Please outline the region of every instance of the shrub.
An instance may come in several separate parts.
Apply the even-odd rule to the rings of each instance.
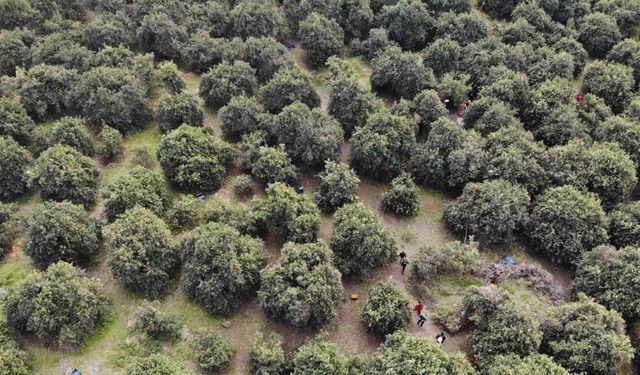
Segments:
[[[602,98],[607,105],[617,114],[621,113],[627,108],[631,101],[634,84],[634,81],[631,68],[620,64],[599,61],[589,66],[585,76],[584,84],[583,88],[585,93],[590,93]]]
[[[275,73],[284,68],[288,68],[293,66],[293,61],[289,58],[287,49],[275,39],[268,37],[248,37],[243,45],[242,52],[242,60],[250,64],[256,71],[258,82],[265,82],[272,78]]]
[[[181,335],[182,324],[177,317],[172,315],[163,313],[154,307],[148,304],[146,304],[138,308],[135,312],[133,318],[133,330],[143,334],[155,340],[167,339],[168,340],[178,340]]]
[[[128,23],[126,18],[117,16],[113,16],[104,14],[96,18],[94,22],[88,23],[82,31],[81,40],[83,45],[93,51],[98,51],[105,46],[131,46],[134,42],[135,37],[132,29]]]
[[[174,200],[170,207],[168,207],[166,215],[166,220],[169,226],[173,230],[184,230],[191,229],[199,225],[202,220],[202,213],[201,202],[195,197],[188,195],[184,195],[179,198]]]
[[[350,163],[359,174],[383,181],[388,181],[400,175],[412,152],[416,142],[411,120],[406,118],[383,112],[372,115],[365,126],[357,129],[352,138],[351,148]]]
[[[242,41],[231,40],[220,38],[213,38],[207,30],[199,30],[192,35],[183,47],[182,58],[187,68],[197,74],[201,74],[224,61],[228,61],[236,57],[238,52],[235,48]]]
[[[98,181],[99,174],[92,160],[67,146],[60,145],[49,148],[37,159],[31,171],[31,182],[35,190],[46,200],[54,200],[59,201],[68,200],[76,204],[81,204],[87,208],[94,202]]]
[[[297,67],[292,67],[279,70],[261,89],[259,93],[260,99],[270,113],[278,113],[285,107],[298,101],[312,108],[320,106],[320,98],[315,90],[312,78],[309,74]]]
[[[411,312],[409,306],[409,298],[401,291],[395,288],[393,284],[389,282],[380,282],[371,287],[369,294],[362,311],[362,319],[369,330],[382,335],[386,335],[407,327],[411,318]]]
[[[152,156],[150,148],[146,146],[141,146],[139,147],[135,147],[131,149],[130,164],[132,167],[139,166],[148,169],[153,169],[155,162],[155,158]]]
[[[554,262],[564,264],[570,264],[578,260],[581,254],[599,245],[606,243],[608,238],[607,231],[608,222],[605,214],[600,205],[598,200],[594,195],[582,193],[570,186],[563,186],[548,189],[537,199],[531,212],[527,234],[535,248]]]
[[[278,114],[274,118],[271,124],[271,128],[279,143],[284,145],[287,152],[295,163],[313,167],[323,166],[326,160],[337,160],[340,156],[343,139],[343,131],[337,122],[318,108],[312,109],[301,103],[295,103],[286,107]]]
[[[415,113],[420,117],[419,123],[421,131],[429,131],[431,128],[431,124],[443,116],[447,116],[448,112],[435,90],[422,90],[413,100],[413,105],[415,109]]]
[[[241,197],[250,196],[253,192],[253,187],[254,183],[250,176],[245,175],[241,175],[233,179],[232,184],[232,188],[235,194]]]
[[[105,210],[105,214],[109,222],[113,221],[119,215],[136,206],[140,206],[148,209],[158,216],[163,215],[169,203],[168,193],[162,176],[152,171],[142,167],[138,166],[132,169],[129,173],[118,177],[108,185],[106,190],[103,195]]]
[[[245,235],[241,235],[237,230],[229,226],[215,223],[209,223],[196,229],[181,240],[179,247],[185,261],[185,292],[194,300],[200,303],[208,310],[216,314],[229,314],[233,312],[255,292],[259,284],[259,273],[266,264],[266,254],[262,242]]]
[[[88,266],[100,250],[101,232],[97,224],[81,206],[75,205],[67,201],[62,202],[47,202],[33,209],[23,223],[24,241],[23,250],[40,269],[46,269],[50,264],[62,261],[72,263],[78,266]]]
[[[148,52],[152,52],[161,59],[169,59],[178,60],[180,57],[180,45],[187,40],[187,33],[184,25],[177,25],[166,13],[158,12],[154,12],[145,15],[142,19],[136,31],[136,37],[138,45],[144,50]]]
[[[233,355],[233,350],[230,344],[219,334],[212,330],[202,330],[197,333],[193,343],[193,348],[196,360],[200,368],[208,372],[214,372],[219,371],[228,365]]]
[[[353,203],[357,200],[357,190],[360,180],[352,170],[345,164],[328,160],[325,164],[325,169],[319,176],[319,182],[315,196],[315,200],[318,206],[323,212],[332,213],[337,209],[346,204]]]
[[[4,305],[8,325],[19,332],[36,336],[55,344],[77,346],[103,323],[109,311],[109,303],[98,280],[86,277],[77,269],[68,263],[60,262],[50,266],[45,272],[36,272],[17,285],[8,297]]]
[[[178,93],[178,94],[161,98],[156,111],[156,120],[161,131],[165,133],[178,127],[184,124],[196,127],[203,127],[204,114],[190,94],[186,93]]]
[[[599,12],[595,12],[585,17],[579,25],[578,34],[578,38],[590,55],[594,57],[603,57],[610,51],[612,47],[618,43],[622,37],[619,29],[614,18]]]
[[[157,156],[168,180],[178,188],[188,190],[212,191],[218,189],[222,184],[227,169],[230,165],[232,160],[232,150],[229,145],[216,139],[211,129],[199,128],[184,125],[163,136],[157,151]]]
[[[392,374],[400,369],[404,375],[417,375],[427,373],[451,375],[473,375],[477,372],[461,353],[450,354],[446,352],[429,338],[414,336],[402,331],[399,331],[386,337],[385,341],[373,355],[371,361],[371,371],[376,374]]]
[[[349,373],[348,368],[348,360],[339,350],[337,345],[323,338],[308,340],[296,350],[292,360],[294,375],[311,374],[315,373],[324,374],[346,375]]]
[[[79,71],[85,71],[90,68],[92,53],[89,49],[77,43],[66,35],[60,32],[55,31],[50,34],[35,39],[33,43],[30,47],[30,61],[32,65],[41,64],[46,64],[54,66],[60,66],[69,69],[76,69]]]
[[[126,373],[130,375],[147,375],[151,374],[166,375],[180,374],[187,375],[191,375],[191,373],[187,372],[183,366],[164,354],[158,353],[154,353],[143,357],[134,358],[133,360],[129,361],[125,369]]]
[[[117,218],[114,222],[105,228],[106,247],[111,251],[108,263],[114,277],[118,283],[128,290],[149,298],[156,298],[166,294],[175,276],[175,272],[179,263],[177,253],[171,238],[171,234],[166,224],[146,208],[136,206]]]
[[[471,183],[466,185],[461,196],[446,206],[444,216],[445,223],[456,233],[476,236],[482,244],[506,243],[513,237],[514,233],[524,226],[527,222],[529,199],[528,193],[521,186],[512,184],[503,180],[496,180],[480,183]]]
[[[14,140],[22,145],[27,145],[31,138],[30,134],[35,127],[34,121],[30,118],[25,109],[20,103],[11,100],[7,98],[0,97],[0,136],[13,138]]]
[[[236,61],[232,64],[223,62],[212,68],[205,74],[202,77],[199,90],[199,95],[204,99],[206,104],[214,109],[218,109],[227,104],[232,97],[243,95],[251,96],[257,87],[257,81],[255,75],[255,70],[248,63],[240,61]]]
[[[350,137],[355,130],[365,125],[367,119],[374,109],[373,99],[370,93],[363,88],[355,78],[351,77],[340,76],[331,83],[331,91],[328,104],[327,113],[338,121],[342,127],[346,137]]]
[[[629,120],[623,117],[616,116],[612,116],[601,123],[595,130],[594,139],[600,142],[614,142],[618,144],[624,152],[625,151],[634,162],[638,171],[640,168],[640,123]]]
[[[391,181],[392,188],[383,195],[382,202],[382,208],[384,211],[393,213],[402,216],[412,216],[416,214],[419,208],[420,201],[418,194],[418,190],[411,176],[407,173],[403,173]]]
[[[633,246],[640,245],[640,202],[630,202],[625,204],[621,204],[615,207],[609,214],[609,226],[610,242],[615,246],[620,248],[628,246]]]
[[[561,366],[555,363],[551,357],[541,354],[534,353],[523,358],[516,355],[499,355],[494,358],[493,362],[486,371],[486,375],[571,375],[568,371]]]
[[[592,131],[605,121],[610,117],[614,115],[604,100],[592,94],[585,94],[581,105],[578,109],[578,113],[582,121],[586,123],[589,130]]]
[[[343,206],[336,211],[333,229],[331,236],[331,248],[334,254],[334,262],[343,275],[358,276],[388,264],[397,253],[397,248],[393,239],[371,211],[361,203],[351,203]]]
[[[113,160],[121,154],[124,148],[124,142],[122,134],[115,129],[106,125],[103,125],[101,131],[97,137],[97,144],[96,151],[97,155],[103,158],[104,160],[109,161]]]
[[[251,163],[251,174],[265,185],[276,182],[282,182],[290,184],[294,184],[297,179],[298,172],[296,168],[292,163],[287,153],[281,148],[266,147],[262,146],[257,149]]]
[[[605,246],[599,246],[593,250],[585,253],[577,263],[577,269],[571,287],[574,294],[584,293],[609,309],[616,310],[630,322],[640,317],[640,291],[635,276],[640,265],[640,248],[634,247],[626,247],[619,250]]]
[[[254,97],[237,96],[230,99],[226,106],[222,107],[218,112],[221,124],[221,130],[225,138],[231,140],[236,140],[261,128],[263,123],[264,111],[262,107]]]
[[[17,231],[14,224],[15,222],[15,216],[17,209],[15,205],[0,202],[0,259],[3,257],[6,251],[11,245],[17,236]]]
[[[265,313],[270,317],[284,320],[298,327],[308,327],[317,328],[326,324],[336,316],[336,303],[341,299],[343,291],[341,283],[341,275],[331,264],[331,253],[324,243],[320,242],[303,244],[288,243],[284,245],[279,265],[268,266],[260,273],[261,285],[258,294],[259,303]]]
[[[396,47],[389,47],[371,62],[372,72],[370,80],[373,88],[380,91],[387,90],[394,94],[407,99],[411,99],[424,89],[435,87],[435,78],[431,70],[421,63],[419,55],[408,52],[404,52]]]
[[[28,60],[29,54],[29,49],[22,38],[20,33],[15,31],[4,30],[0,32],[0,74],[10,76],[14,76],[16,72],[16,68],[24,66]]]
[[[30,68],[26,73],[22,84],[18,91],[21,103],[32,118],[36,120],[43,120],[64,114],[67,110],[67,106],[65,102],[67,96],[76,83],[78,77],[76,70],[68,70],[62,67],[45,65],[41,64]]]
[[[251,0],[240,0],[234,7],[230,13],[232,25],[233,34],[243,38],[254,37],[263,37],[261,36],[273,37],[280,36],[283,31],[284,21],[279,9],[274,6],[271,2],[262,0],[257,1]]]
[[[637,52],[640,50],[640,42],[632,39],[626,39],[615,45],[607,55],[607,60],[617,63],[625,65],[632,68],[635,81],[635,86],[636,88],[640,87],[640,53]]]
[[[22,147],[12,139],[0,136],[0,200],[12,199],[21,195],[28,191],[28,179],[27,172],[32,162],[31,156],[27,150]]]
[[[640,121],[640,96],[636,96],[632,101],[627,108],[624,113],[625,116],[635,121]]]
[[[448,333],[454,334],[460,331],[463,327],[465,322],[463,317],[461,304],[452,305],[447,303],[443,303],[436,306],[431,316],[433,323],[444,328]]]
[[[337,22],[332,19],[323,16],[317,13],[312,13],[299,24],[298,37],[305,52],[305,56],[312,66],[317,67],[323,66],[329,57],[335,55],[339,55],[342,49],[344,36],[343,30]]]
[[[410,0],[401,0],[396,3],[382,8],[381,12],[377,16],[382,27],[388,30],[390,39],[396,41],[403,49],[410,50],[418,50],[423,48],[434,36],[434,25],[435,21],[430,15],[426,5],[420,1]]]
[[[265,337],[261,332],[251,341],[251,349],[249,355],[249,366],[252,375],[278,375],[283,373],[285,368],[285,353],[282,344],[282,338],[276,333],[272,333]]]
[[[471,272],[479,262],[478,242],[463,243],[458,241],[453,241],[439,247],[427,246],[420,249],[411,263],[411,278],[417,281],[428,282],[440,276],[455,274],[462,274]]]
[[[44,135],[44,139],[40,140],[34,135],[34,143],[42,143],[45,148],[55,145],[65,145],[73,148],[87,156],[92,156],[94,152],[94,148],[92,136],[85,122],[81,118],[65,117],[53,123],[52,127]],[[36,155],[45,150],[33,147]]]
[[[572,373],[587,373],[597,375],[612,375],[619,372],[620,368],[631,361],[633,353],[629,338],[624,333],[624,321],[617,311],[608,310],[585,296],[581,294],[577,301],[569,303],[552,308],[542,326],[544,334],[542,349],[543,353],[548,354],[554,358],[556,362]]]
[[[177,65],[172,61],[165,61],[158,64],[157,71],[157,75],[160,82],[171,94],[178,94],[182,92],[186,87],[186,83],[182,77]]]

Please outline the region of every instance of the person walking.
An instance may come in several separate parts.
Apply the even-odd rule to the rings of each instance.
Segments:
[[[443,344],[446,339],[444,332],[440,332],[437,336],[436,334],[436,342],[439,344]]]
[[[424,309],[424,303],[421,301],[420,301],[414,306],[413,310],[417,312],[418,316]]]
[[[423,327],[424,324],[427,318],[426,313],[425,315],[424,311],[422,311],[419,313],[417,325],[421,327]]]
[[[409,262],[407,258],[408,257],[405,257],[401,259],[402,273],[404,276],[405,270]]]

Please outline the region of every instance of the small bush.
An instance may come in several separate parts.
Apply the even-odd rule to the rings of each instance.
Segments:
[[[134,148],[130,151],[131,155],[130,158],[130,162],[131,166],[140,166],[149,169],[153,169],[155,162],[149,147],[142,146]]]
[[[121,154],[124,148],[123,137],[121,133],[115,129],[104,124],[101,131],[98,136],[97,154],[105,160],[110,161],[114,159]]]
[[[418,253],[414,257],[411,263],[411,276],[414,280],[427,282],[439,276],[450,274],[458,274],[467,273],[473,270],[479,261],[478,243],[472,241],[467,244],[457,241],[453,241],[436,248],[431,246],[421,248]]]
[[[196,198],[189,195],[185,195],[174,201],[167,211],[166,218],[169,225],[172,230],[187,230],[195,227],[202,221],[201,202]]]
[[[163,313],[151,305],[145,305],[137,310],[134,315],[134,322],[133,327],[134,331],[144,334],[153,339],[158,340],[164,339],[169,340],[179,340],[181,333],[182,324],[175,316]]]
[[[199,366],[204,370],[208,372],[213,372],[221,370],[228,365],[233,355],[233,350],[229,343],[224,338],[214,331],[210,330],[202,330],[197,333],[193,345],[193,349],[195,353],[195,358]]]
[[[460,331],[464,325],[464,321],[462,313],[462,308],[461,304],[448,304],[442,303],[437,306],[431,316],[432,321],[437,325],[443,327],[448,333],[454,334]]]
[[[409,298],[401,291],[395,288],[393,284],[389,282],[382,282],[376,284],[370,289],[368,299],[365,304],[362,314],[362,319],[369,330],[379,334],[384,335],[392,333],[407,326],[411,318],[411,312],[409,308]]]
[[[251,350],[249,356],[249,363],[251,374],[258,375],[278,375],[283,373],[285,368],[285,353],[282,344],[282,339],[277,333],[273,333],[265,337],[261,333],[253,339],[251,345]]]
[[[250,176],[245,175],[241,175],[236,177],[232,182],[232,187],[235,194],[242,197],[250,196],[253,192],[253,181]]]
[[[384,194],[382,201],[382,208],[385,212],[389,212],[401,216],[413,216],[418,212],[419,206],[419,199],[417,187],[413,181],[411,175],[403,173],[391,182],[392,188]]]

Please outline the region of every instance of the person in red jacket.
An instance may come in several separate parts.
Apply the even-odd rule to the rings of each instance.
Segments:
[[[417,312],[417,316],[418,314],[419,316],[424,309],[424,303],[421,301],[420,301],[414,306],[413,310]]]

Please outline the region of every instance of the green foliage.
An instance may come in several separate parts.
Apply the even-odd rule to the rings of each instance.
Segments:
[[[82,31],[81,38],[82,44],[93,51],[98,51],[106,46],[132,46],[135,40],[135,36],[127,18],[116,15],[103,14],[95,19],[95,21],[87,24]]]
[[[481,183],[471,183],[466,185],[461,196],[445,207],[444,219],[447,225],[456,233],[466,235],[473,235],[483,244],[502,244],[510,241],[514,234],[526,224],[530,200],[527,191],[522,187],[503,180],[495,180]]]
[[[337,267],[344,275],[353,276],[359,276],[389,263],[397,253],[397,247],[392,237],[371,211],[363,203],[351,203],[343,206],[336,211],[333,229],[331,236],[331,249],[334,254],[334,261]]]
[[[288,242],[283,246],[279,264],[269,266],[260,273],[260,289],[258,293],[258,300],[264,312],[269,316],[275,319],[281,319],[299,327],[306,327],[319,328],[333,319],[337,314],[335,305],[342,297],[343,291],[341,281],[341,274],[331,265],[331,252],[324,243],[318,242],[299,244]]]
[[[94,55],[94,65],[98,66],[118,68],[130,71],[137,80],[144,84],[142,88],[146,94],[149,94],[152,86],[156,85],[157,73],[153,64],[153,53],[143,54],[137,53],[125,47],[121,46],[115,47],[107,46]]]
[[[274,37],[279,36],[283,33],[284,21],[280,12],[271,1],[263,0],[242,0],[236,3],[230,14],[232,23],[233,34],[242,38],[255,37]]]
[[[231,98],[227,104],[218,111],[218,115],[221,123],[220,127],[225,138],[231,140],[236,140],[247,134],[251,133],[261,128],[264,121],[264,110],[255,97],[236,96]]]
[[[242,60],[250,64],[252,68],[256,69],[256,75],[259,83],[269,81],[279,70],[293,66],[293,62],[289,57],[286,47],[273,38],[267,37],[248,37],[244,43],[242,49]]]
[[[484,371],[488,375],[571,375],[568,371],[561,366],[555,363],[551,357],[535,353],[522,358],[516,355],[499,355],[493,358],[493,363]]]
[[[32,118],[36,120],[44,120],[48,118],[60,116],[67,111],[67,105],[65,101],[71,89],[75,87],[78,76],[76,70],[68,70],[62,67],[46,65],[41,64],[31,67],[25,74],[22,84],[18,90],[21,103]]]
[[[336,2],[337,14],[337,20],[344,31],[345,36],[345,40],[360,39],[365,39],[368,34],[374,20],[374,15],[369,0],[339,0]]]
[[[308,341],[298,348],[293,356],[293,370],[292,375],[319,375],[324,374],[345,375],[349,374],[348,363],[348,359],[342,354],[341,354],[337,345],[323,338],[308,340]]]
[[[312,66],[317,67],[322,67],[329,57],[335,55],[339,55],[342,49],[344,36],[343,30],[337,22],[332,19],[327,18],[317,13],[312,13],[299,24],[298,37],[305,52],[305,56]]]
[[[92,53],[89,49],[77,43],[66,34],[59,32],[54,32],[50,34],[36,39],[30,48],[30,59],[32,65],[41,64],[45,64],[55,66],[60,66],[69,69],[76,69],[82,72],[87,70],[91,67]]]
[[[602,13],[596,12],[585,17],[580,23],[578,33],[578,40],[582,43],[584,47],[592,57],[604,57],[611,49],[615,45],[621,40],[622,36],[614,18]]]
[[[427,88],[431,88],[435,86],[435,78],[432,71],[423,65],[419,55],[408,52],[403,52],[400,48],[394,47],[389,47],[371,62],[372,71],[370,80],[373,88],[377,90],[387,90],[396,95],[409,99],[413,98],[421,91]]]
[[[229,145],[217,139],[211,129],[199,128],[184,125],[163,136],[157,151],[157,157],[168,180],[178,188],[188,190],[212,191],[218,189],[222,184],[225,174],[233,159],[233,151]]]
[[[17,231],[14,224],[16,219],[15,215],[17,210],[15,205],[0,202],[0,259],[4,255],[6,251],[11,245],[17,236]]]
[[[637,122],[640,122],[640,96],[636,96],[631,102],[629,105],[626,109],[624,113],[625,116]]]
[[[134,147],[129,151],[131,155],[130,158],[130,165],[135,167],[136,166],[140,166],[147,169],[153,169],[155,162],[154,158],[151,154],[150,148],[146,146],[142,146],[138,147]]]
[[[421,131],[429,131],[431,128],[431,124],[441,117],[445,116],[449,113],[435,90],[422,90],[413,100],[413,108],[415,112],[419,117],[419,123]]]
[[[415,281],[424,282],[428,282],[441,276],[448,275],[463,274],[472,272],[479,262],[478,242],[463,243],[458,241],[453,241],[437,247],[433,246],[422,247],[414,257],[411,263],[411,278]]]
[[[499,0],[484,0],[479,4],[481,10],[485,12],[492,17],[497,19],[504,20],[508,20],[511,16],[511,14],[516,7],[519,1],[517,0],[509,0],[505,1]]]
[[[625,65],[632,68],[636,86],[637,89],[640,85],[640,41],[629,39],[625,39],[615,45],[607,55],[607,60],[617,63]]]
[[[631,68],[620,64],[607,62],[597,61],[590,65],[585,75],[584,86],[584,92],[593,94],[603,99],[608,106],[617,114],[623,112],[631,102],[634,83],[633,72]]]
[[[233,349],[227,340],[223,338],[220,334],[212,330],[208,330],[204,329],[197,332],[196,336],[193,343],[193,348],[196,360],[200,368],[208,372],[216,372],[225,368],[229,363],[233,355]]]
[[[418,0],[400,0],[394,5],[383,7],[381,12],[377,15],[380,25],[389,31],[389,39],[396,41],[403,49],[410,50],[418,50],[423,48],[427,43],[433,39],[435,20],[432,18],[426,5]]]
[[[143,334],[155,340],[161,340],[165,339],[170,340],[175,340],[180,339],[182,324],[175,315],[162,313],[156,308],[149,304],[145,304],[137,309],[133,316],[133,330]]]
[[[605,246],[599,246],[593,250],[583,254],[577,264],[577,268],[571,289],[574,294],[584,293],[591,297],[597,302],[608,308],[616,311],[630,321],[634,321],[640,314],[640,290],[638,289],[637,270],[640,265],[640,249],[636,247],[626,247],[619,250]]]
[[[461,305],[457,304],[442,303],[442,304],[437,305],[431,315],[431,319],[433,323],[444,328],[448,333],[454,334],[460,331],[463,327],[465,322],[462,313],[462,309]]]
[[[560,52],[565,52],[569,54],[573,57],[574,63],[574,67],[573,74],[576,75],[580,73],[586,65],[586,61],[588,57],[588,52],[584,48],[580,42],[573,38],[569,37],[562,37],[551,46],[555,51]]]
[[[594,136],[595,140],[602,142],[615,142],[625,151],[634,162],[637,170],[640,168],[640,122],[631,121],[623,117],[613,116],[603,122],[596,128]]]
[[[36,11],[32,7],[29,0],[2,0],[0,3],[0,29],[12,29],[18,27],[26,26],[32,18],[36,15]]]
[[[384,211],[393,213],[400,216],[413,216],[418,212],[420,202],[418,193],[418,189],[413,180],[410,174],[403,173],[391,181],[392,188],[384,194],[382,200],[382,208]]]
[[[74,149],[67,146],[58,145],[47,149],[36,161],[30,172],[31,183],[44,199],[57,201],[68,200],[76,204],[82,204],[87,208],[94,202],[98,181],[99,173],[91,160]]]
[[[340,76],[331,83],[331,91],[328,104],[327,113],[336,119],[342,127],[346,136],[350,137],[355,130],[365,125],[367,119],[374,109],[373,99],[370,93],[363,88],[355,78],[347,76]]]
[[[28,191],[28,179],[27,172],[32,162],[31,157],[27,150],[22,147],[12,139],[0,136],[0,200],[12,199],[21,195]]]
[[[340,156],[343,139],[343,132],[336,120],[325,114],[320,108],[311,109],[303,103],[297,102],[286,107],[274,117],[271,123],[271,131],[277,139],[277,143],[284,144],[286,152],[290,155],[294,163],[301,164],[305,166],[316,167],[323,165],[328,160],[337,160]]]
[[[535,353],[541,344],[542,334],[538,321],[533,317],[531,313],[515,302],[507,295],[494,302],[480,290],[476,289],[466,296],[464,301],[465,311],[474,315],[475,328],[471,335],[471,343],[476,361],[482,369],[492,365],[495,356],[513,354],[523,357]],[[493,309],[482,308],[487,304],[493,304]]]
[[[440,77],[447,73],[454,72],[458,70],[459,61],[461,57],[462,48],[458,42],[448,38],[441,38],[443,39],[438,39],[424,49],[423,53],[423,63],[432,69],[436,77]]]
[[[261,89],[259,94],[261,101],[270,113],[278,113],[285,107],[297,101],[305,104],[311,108],[320,107],[320,98],[315,90],[312,78],[309,74],[297,67],[292,67],[279,70]]]
[[[440,14],[435,23],[436,35],[440,38],[450,38],[463,45],[476,42],[489,35],[490,29],[488,22],[482,15],[477,12],[464,13],[456,14],[452,12],[445,12]]]
[[[34,121],[30,118],[25,109],[21,104],[4,97],[0,97],[0,136],[9,137],[13,138],[15,141],[23,145],[29,144],[30,139],[30,133],[35,127]]]
[[[184,124],[196,127],[203,126],[204,114],[196,102],[190,94],[182,92],[175,95],[169,95],[161,98],[156,109],[155,117],[159,127],[163,133],[170,131]]]
[[[178,60],[180,57],[180,51],[181,43],[187,40],[187,33],[184,25],[177,25],[166,13],[154,12],[144,16],[136,31],[136,36],[137,44],[144,50],[148,52],[152,52],[160,58]]]
[[[228,103],[232,97],[243,95],[251,96],[256,89],[257,85],[256,72],[248,63],[241,61],[235,61],[233,64],[224,62],[219,64],[212,68],[205,74],[202,77],[199,90],[199,95],[204,99],[206,104],[214,109],[218,109]]]
[[[54,122],[51,128],[47,129],[49,131],[39,134],[34,132],[33,141],[34,145],[32,147],[37,155],[45,149],[54,145],[65,145],[73,148],[87,156],[92,156],[94,152],[94,146],[91,133],[84,120],[80,118],[70,117],[66,117]],[[38,144],[42,145],[43,149],[35,146]],[[40,135],[44,139],[38,139]]]
[[[20,33],[16,31],[2,30],[0,33],[0,74],[14,77],[17,67],[23,67],[27,61],[29,54],[29,49],[22,38]]]
[[[166,217],[166,221],[172,230],[185,230],[195,228],[202,220],[202,211],[201,206],[202,204],[199,199],[189,195],[184,195],[179,198],[174,200],[171,205],[167,210]]]
[[[165,61],[158,64],[157,69],[157,75],[159,80],[162,84],[170,93],[174,94],[178,94],[182,92],[186,87],[186,83],[182,77],[177,65],[172,61]]]
[[[402,331],[387,336],[385,341],[373,356],[371,360],[370,374],[381,375],[418,375],[428,373],[447,375],[475,375],[476,371],[461,353],[451,354],[446,352],[429,338],[414,336]]]
[[[107,125],[103,125],[101,130],[97,137],[96,154],[101,157],[106,161],[111,161],[120,155],[124,149],[124,140],[122,134],[115,129]]]
[[[62,261],[71,263],[80,266],[88,266],[100,250],[101,234],[100,228],[84,209],[67,201],[62,202],[47,202],[34,208],[23,223],[24,242],[22,247],[24,251],[40,269],[46,269],[50,264]]]
[[[609,226],[610,242],[615,246],[620,248],[628,246],[635,246],[640,245],[640,202],[631,202],[618,205],[609,213]]]
[[[156,298],[166,294],[173,280],[176,276],[176,270],[179,262],[177,253],[171,238],[171,234],[166,224],[146,208],[136,206],[120,216],[111,224],[105,228],[106,247],[111,251],[108,264],[117,282],[128,290],[149,298]]]
[[[564,264],[571,264],[577,261],[582,253],[607,242],[608,237],[607,232],[608,221],[597,197],[592,194],[582,193],[570,186],[563,186],[548,189],[537,199],[531,212],[527,234],[534,248],[554,262]]]
[[[395,288],[393,284],[389,282],[378,282],[370,288],[368,298],[363,308],[362,315],[362,319],[368,329],[378,334],[386,335],[407,327],[411,319],[411,311],[409,307],[410,301],[405,293]]]
[[[543,324],[544,337],[542,347],[543,352],[553,357],[557,363],[573,373],[586,373],[596,375],[609,375],[618,374],[621,368],[630,362],[633,356],[633,350],[628,337],[624,332],[624,321],[617,311],[609,310],[583,295],[579,295],[577,301],[552,308],[547,319]]]
[[[384,112],[379,112],[372,115],[365,126],[357,129],[352,138],[350,164],[359,174],[383,181],[389,181],[400,174],[408,160],[415,146],[415,136],[411,120]]]
[[[235,194],[240,197],[244,197],[252,195],[254,186],[254,183],[250,176],[245,175],[241,175],[234,178],[232,182],[232,188]]]
[[[130,70],[123,68],[100,66],[81,75],[77,82],[69,92],[68,101],[69,106],[92,124],[106,123],[123,133],[144,126],[150,117],[150,111],[145,97],[147,90],[144,83]]]
[[[34,335],[55,344],[77,346],[103,323],[109,311],[109,303],[98,280],[87,277],[80,271],[67,263],[62,262],[51,265],[45,272],[37,272],[28,277],[12,290],[4,305],[8,326],[24,334]]]
[[[105,208],[104,211],[109,222],[113,221],[119,215],[136,206],[147,208],[155,214],[159,216],[163,215],[169,203],[168,193],[162,176],[152,171],[142,167],[136,166],[127,174],[120,176],[108,185],[106,190],[103,195]]]
[[[251,345],[251,349],[249,355],[249,366],[252,375],[278,375],[284,373],[285,363],[285,353],[282,344],[282,338],[276,333],[272,333],[265,337],[261,332],[253,338]]]
[[[290,158],[283,148],[277,148],[260,146],[256,149],[249,162],[251,174],[265,185],[276,182],[282,182],[290,184],[294,184],[297,179],[298,173]]]
[[[331,213],[346,204],[353,203],[357,200],[357,189],[360,181],[356,174],[345,164],[328,160],[325,164],[325,169],[319,176],[319,182],[315,196],[315,200],[321,210],[326,213]]]
[[[201,74],[224,61],[227,62],[236,58],[239,51],[235,49],[242,42],[239,40],[231,40],[220,38],[213,38],[207,30],[198,30],[195,34],[191,35],[183,47],[182,58],[187,68],[197,74]]]
[[[227,225],[210,223],[196,229],[185,236],[181,241],[179,247],[185,263],[185,291],[191,298],[200,303],[208,310],[216,314],[229,314],[236,310],[253,295],[259,284],[259,273],[266,264],[266,254],[262,242],[245,235],[241,235],[237,230]]]
[[[125,369],[126,373],[130,375],[175,375],[179,374],[184,375],[191,375],[191,373],[185,370],[184,366],[165,355],[160,353],[154,353],[146,356],[135,358],[129,361]]]
[[[585,94],[581,105],[578,109],[578,113],[582,121],[586,123],[588,127],[591,131],[599,126],[603,122],[613,115],[611,108],[606,104],[604,100],[593,94]]]
[[[464,114],[464,127],[473,129],[486,136],[503,128],[516,127],[519,125],[515,117],[516,113],[508,105],[501,101],[492,97],[484,97],[473,102],[466,110]]]

